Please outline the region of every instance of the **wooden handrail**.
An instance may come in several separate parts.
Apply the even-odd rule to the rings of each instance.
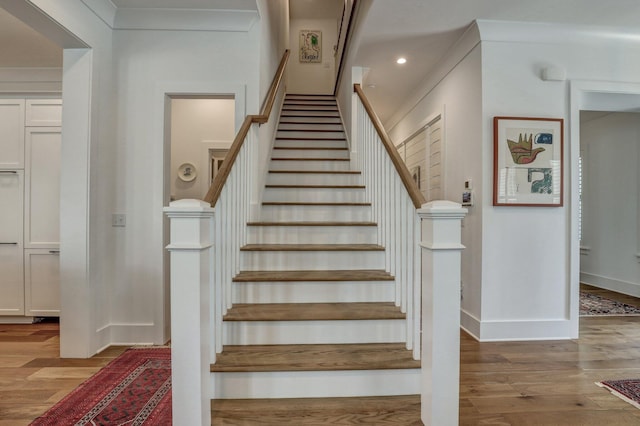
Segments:
[[[409,171],[390,138],[386,132],[380,120],[374,111],[370,103],[366,97],[359,83],[354,85],[354,90],[358,95],[378,134],[409,195],[415,207],[420,208],[422,204],[426,203],[426,199],[415,183]]]
[[[283,78],[285,68],[289,57],[290,51],[288,48],[284,53],[266,96],[260,115],[250,115],[246,116],[226,156],[220,169],[206,195],[204,201],[209,203],[213,207],[215,206],[238,155],[243,145],[252,124],[256,123],[263,124],[268,122],[279,89]]]

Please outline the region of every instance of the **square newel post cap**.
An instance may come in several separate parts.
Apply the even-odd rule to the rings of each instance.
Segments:
[[[182,199],[171,202],[168,207],[164,207],[163,211],[170,217],[182,216],[186,213],[205,215],[213,215],[214,210],[209,203],[201,200],[193,199]]]
[[[468,211],[468,209],[462,207],[460,203],[446,200],[436,200],[424,204],[416,211],[421,219],[435,218],[450,219],[463,219]]]

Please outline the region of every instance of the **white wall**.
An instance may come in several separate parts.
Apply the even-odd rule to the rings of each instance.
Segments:
[[[113,341],[129,341],[163,343],[167,337],[165,328],[168,312],[164,309],[166,293],[163,283],[163,262],[165,255],[163,236],[164,222],[162,207],[168,204],[169,186],[165,186],[165,178],[168,174],[163,161],[169,154],[169,147],[165,145],[165,104],[169,101],[166,95],[234,93],[239,86],[246,87],[246,97],[237,99],[244,113],[258,111],[258,30],[248,32],[172,31],[137,31],[119,30],[114,33],[114,53],[117,84],[117,133],[115,142],[117,149],[117,198],[110,211],[127,214],[127,227],[119,230],[116,242],[116,271],[110,296],[113,304],[112,317],[118,320],[112,327]]]
[[[483,171],[482,156],[482,145],[478,137],[482,132],[481,112],[482,108],[481,50],[478,44],[455,68],[451,70],[443,80],[429,91],[389,132],[393,142],[400,142],[412,134],[436,114],[443,114],[443,146],[445,165],[445,199],[461,203],[464,181],[470,178],[474,183],[474,193],[476,198],[482,198],[484,190],[481,184]],[[462,267],[461,276],[463,287],[461,306],[463,313],[462,327],[472,327],[473,322],[469,323],[468,318],[481,318],[482,274],[482,205],[468,207],[468,213],[463,221],[462,242],[466,247],[462,254]]]
[[[176,199],[190,198],[195,199],[203,199],[209,186],[209,149],[227,149],[231,146],[235,133],[234,119],[235,105],[234,99],[184,99],[176,98],[171,100],[171,164],[170,168],[171,180],[171,198]],[[182,163],[192,163],[197,169],[196,179],[189,181],[182,181],[178,175],[178,169]]]
[[[106,164],[113,164],[114,151],[112,142],[114,125],[112,71],[111,64],[112,42],[110,28],[84,5],[72,0],[55,1],[35,0],[29,2],[2,2],[3,7],[65,48],[62,77],[64,92],[61,193],[61,357],[88,357],[109,342],[100,337],[98,331],[110,322],[109,286],[113,264],[113,234],[109,232],[110,218],[101,207],[113,203],[113,167],[100,167]],[[54,90],[60,85],[53,79],[48,85]],[[42,13],[49,16],[43,20]]]
[[[638,244],[640,236],[638,227],[640,182],[640,173],[637,168],[640,163],[640,115],[636,113],[605,113],[581,124],[581,151],[583,158],[583,191],[582,226],[583,230],[581,245],[586,248],[581,257],[581,281],[589,284],[640,297],[640,264],[636,254],[640,251]]]
[[[392,138],[399,141],[410,135],[423,120],[443,105],[445,124],[446,163],[446,198],[459,201],[464,179],[472,179],[475,202],[464,221],[462,275],[463,286],[462,325],[480,340],[505,340],[563,338],[577,338],[577,286],[573,284],[571,264],[571,233],[573,216],[569,205],[569,193],[577,187],[571,180],[573,168],[578,165],[570,161],[568,119],[571,108],[569,85],[571,80],[638,82],[640,73],[639,45],[631,38],[584,28],[576,30],[546,25],[479,21],[477,35],[482,41],[479,47],[471,43],[473,32],[467,32],[456,48],[445,57],[437,70],[416,91],[417,95],[400,108],[401,113],[393,119]],[[493,116],[565,118],[564,175],[564,207],[493,207],[492,202],[493,180]],[[542,81],[542,68],[554,66],[566,71],[567,81]],[[469,55],[455,53],[465,47]],[[632,268],[626,273],[639,273]]]
[[[333,48],[337,43],[338,23],[337,19],[291,19],[290,24],[290,44],[292,52],[292,56],[288,76],[288,93],[314,94],[333,94],[335,78],[335,61]],[[299,44],[300,30],[320,30],[322,34],[322,63],[300,63],[299,58]]]

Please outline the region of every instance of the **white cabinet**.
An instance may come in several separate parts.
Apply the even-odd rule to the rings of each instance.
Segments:
[[[5,316],[24,315],[24,288],[23,265],[23,174],[23,170],[0,170],[0,309],[0,315]]]
[[[60,176],[61,132],[62,102],[58,99],[0,99],[0,316],[58,316],[60,308],[59,296],[60,290],[59,268]]]
[[[21,99],[0,99],[0,170],[7,169],[22,169],[24,162],[24,133],[25,111],[25,100]]]
[[[60,198],[60,169],[61,131],[59,127],[27,127],[25,133],[25,175],[25,248],[46,248],[55,249],[59,248]]]
[[[59,261],[59,251],[46,249],[25,249],[24,254],[25,276],[25,283],[24,287],[25,295],[25,314],[29,316],[59,316],[60,310],[60,284]]]
[[[25,112],[25,126],[30,127],[38,126],[53,127],[60,127],[62,118],[62,107],[61,100],[57,99],[47,99],[43,100],[27,99],[25,107],[26,111]]]

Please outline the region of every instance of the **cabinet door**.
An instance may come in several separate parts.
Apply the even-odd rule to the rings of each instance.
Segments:
[[[25,206],[25,248],[59,248],[60,196],[60,166],[61,132],[59,127],[35,127],[26,129],[25,168],[26,179]]]
[[[24,133],[25,111],[25,101],[20,99],[0,99],[0,169],[22,169],[24,166]]]
[[[46,99],[44,100],[26,99],[25,124],[27,127],[40,126],[54,126],[61,127],[62,111],[62,101],[59,99]]]
[[[0,315],[9,316],[24,315],[24,288],[23,263],[23,170],[12,171],[0,170]]]
[[[25,314],[28,316],[59,316],[60,308],[60,287],[59,254],[59,250],[37,249],[26,249],[24,257],[25,265]]]

